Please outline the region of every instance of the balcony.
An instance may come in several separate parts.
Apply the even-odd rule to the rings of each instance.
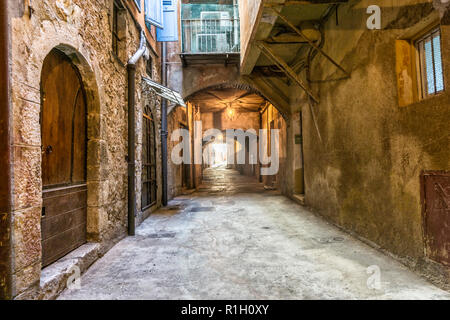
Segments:
[[[234,4],[227,5],[221,4],[213,4],[209,3],[205,4],[184,4],[182,7],[181,31],[182,51],[181,57],[184,64],[215,64],[219,63],[230,64],[238,64],[240,51],[240,25],[237,4],[236,0]]]

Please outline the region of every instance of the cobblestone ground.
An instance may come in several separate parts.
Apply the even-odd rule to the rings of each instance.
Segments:
[[[220,168],[205,170],[204,185],[194,194],[177,198],[167,207],[151,215],[138,229],[136,237],[129,237],[120,242],[98,261],[81,278],[81,290],[64,290],[59,299],[450,299],[450,294],[434,286],[410,271],[398,262],[344,233],[289,199],[273,191],[265,191],[262,185],[250,178],[239,175],[236,171]]]

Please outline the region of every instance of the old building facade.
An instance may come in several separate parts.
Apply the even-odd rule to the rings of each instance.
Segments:
[[[250,13],[241,17],[242,42],[241,61],[241,76],[247,76],[263,88],[264,84],[258,73],[275,63],[284,75],[266,72],[264,79],[275,87],[289,105],[290,149],[288,163],[287,194],[301,193],[306,204],[333,223],[355,234],[374,246],[393,254],[410,267],[437,280],[440,284],[449,287],[449,260],[448,220],[443,215],[448,198],[448,174],[450,166],[449,139],[449,48],[448,4],[443,1],[404,1],[382,2],[374,9],[370,9],[371,1],[346,1],[333,5],[283,5],[283,1],[271,4],[260,1],[240,1],[241,11]],[[380,26],[372,29],[370,17],[379,10]],[[420,49],[424,38],[428,46],[433,42],[434,58],[439,62],[431,62],[431,49]],[[311,30],[310,20],[315,21],[318,34]],[[295,135],[302,141],[297,144],[294,140]],[[271,90],[261,91],[269,96]],[[437,88],[430,88],[435,80]],[[429,52],[426,59],[422,50]]]
[[[334,224],[356,235],[368,243],[394,255],[411,268],[449,287],[449,259],[448,221],[443,213],[448,202],[449,140],[448,60],[448,4],[444,1],[405,1],[383,2],[373,9],[369,1],[350,1],[297,3],[281,1],[242,1],[222,1],[218,10],[205,2],[180,1],[180,40],[171,44],[170,81],[190,104],[197,106],[204,129],[268,129],[280,129],[280,168],[276,176],[264,176],[262,180],[267,187],[275,187],[296,201],[307,205]],[[240,23],[240,63],[233,61],[233,41],[228,40],[226,49],[201,47],[201,39],[195,19],[201,18],[199,11],[231,11],[237,4]],[[231,88],[238,88],[250,96],[253,92],[263,100],[234,102],[241,117],[231,122],[223,106],[237,97]],[[380,26],[371,28],[373,15],[379,8]],[[429,59],[436,70],[430,81]],[[433,42],[433,56],[425,47]],[[223,32],[216,26],[214,32]]]
[[[144,76],[159,82],[161,75],[160,50],[156,40],[156,28],[144,23],[144,1],[120,1],[115,0],[83,1],[11,1],[9,5],[10,51],[9,72],[10,76],[11,144],[11,190],[12,194],[11,219],[11,271],[12,277],[9,295],[14,298],[46,298],[54,296],[68,274],[67,265],[58,267],[58,259],[76,249],[72,256],[82,271],[128,233],[127,203],[128,175],[127,67],[128,59],[140,48],[141,30],[145,33],[146,53],[136,64],[135,106],[135,173],[136,225],[161,204],[160,106],[161,100],[140,78]],[[85,258],[77,260],[79,254]]]
[[[0,199],[2,213],[0,277],[3,298],[44,299],[56,297],[65,287],[67,278],[78,270],[82,273],[113,246],[170,199],[207,193],[215,195],[233,189],[224,182],[212,190],[204,187],[222,173],[215,175],[209,169],[219,167],[251,178],[259,193],[278,191],[289,201],[293,200],[344,231],[391,256],[444,289],[450,289],[450,223],[448,212],[450,193],[450,95],[450,2],[435,0],[380,1],[377,5],[365,0],[320,1],[248,0],[198,1],[81,0],[25,1],[9,1],[6,38],[8,50],[3,66],[8,69],[3,95],[9,96],[7,114],[1,114],[0,138],[10,146],[0,158],[5,177]],[[232,141],[233,157],[229,155],[225,139],[229,130],[243,130],[245,138]],[[156,9],[165,18],[164,26],[146,17]],[[167,101],[167,91],[183,97]],[[173,155],[189,160],[181,163],[173,162]],[[261,174],[276,163],[276,172]],[[189,134],[183,139],[180,128]],[[179,205],[166,210],[180,210]],[[186,147],[180,152],[180,141]]]

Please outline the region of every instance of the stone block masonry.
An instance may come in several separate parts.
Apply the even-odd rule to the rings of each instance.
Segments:
[[[127,226],[127,96],[126,59],[132,55],[138,47],[140,34],[131,11],[124,8],[126,25],[122,33],[123,53],[120,57],[114,54],[112,48],[112,0],[69,0],[65,1],[32,1],[32,11],[25,0],[25,6],[12,6],[11,11],[11,69],[13,177],[13,227],[12,231],[13,253],[13,297],[20,299],[51,297],[49,293],[42,293],[44,283],[41,277],[43,272],[49,277],[48,270],[41,270],[41,226],[42,202],[41,133],[40,118],[42,99],[40,88],[41,73],[44,59],[52,49],[57,49],[65,54],[78,70],[85,90],[87,106],[87,233],[88,247],[97,244],[95,257],[100,256],[126,234]],[[159,124],[159,98],[142,94],[141,77],[147,75],[145,59],[141,59],[137,66],[136,97],[137,137],[141,137],[142,104],[151,102],[156,115],[155,122]],[[160,68],[159,63],[153,63],[152,78],[159,82]],[[149,50],[153,61],[157,62],[159,49],[155,47]],[[139,178],[142,163],[138,161],[136,170]],[[136,159],[141,159],[141,149],[137,148]],[[141,196],[138,187],[136,198],[139,204]],[[142,221],[145,214],[139,212],[138,222]]]

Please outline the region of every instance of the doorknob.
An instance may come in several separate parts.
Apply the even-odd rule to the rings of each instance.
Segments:
[[[49,154],[53,152],[53,148],[50,144],[49,146],[47,146],[45,150],[46,154]]]

